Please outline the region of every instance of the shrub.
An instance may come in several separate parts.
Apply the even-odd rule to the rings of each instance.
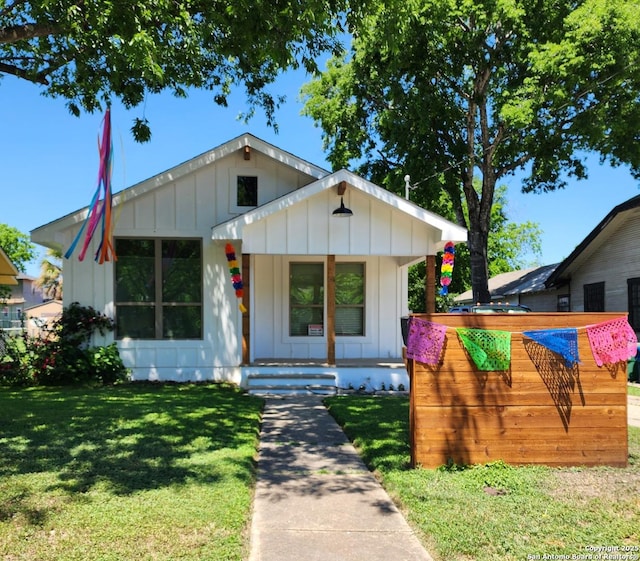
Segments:
[[[107,346],[90,348],[88,354],[90,362],[90,368],[94,378],[104,384],[113,384],[129,380],[129,371],[124,365],[121,358],[116,344],[113,343]]]
[[[92,336],[97,332],[105,334],[114,328],[114,321],[90,306],[82,306],[77,302],[64,309],[61,316],[42,337],[29,337],[25,335],[7,338],[4,342],[5,351],[0,360],[0,383],[14,385],[61,385],[94,382],[109,384],[127,380],[128,372],[121,360],[115,343],[105,347],[88,347]]]

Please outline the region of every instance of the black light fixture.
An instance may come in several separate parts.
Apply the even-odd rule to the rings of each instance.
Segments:
[[[332,215],[336,217],[350,217],[354,214],[353,213],[349,208],[345,207],[343,199],[343,197],[341,197],[341,202],[340,207],[339,207],[333,211]]]
[[[344,193],[346,190],[346,182],[341,182],[338,186],[338,193],[341,197],[341,203],[339,207],[333,211],[332,215],[335,217],[345,217],[347,218],[352,216],[353,212],[349,208],[345,207],[343,197]]]

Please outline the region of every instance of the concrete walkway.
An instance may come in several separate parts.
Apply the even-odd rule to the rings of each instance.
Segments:
[[[298,397],[285,399],[267,398],[265,407],[258,460],[258,475],[251,531],[251,561],[432,561],[389,497],[363,463],[341,429],[329,414],[318,397]]]

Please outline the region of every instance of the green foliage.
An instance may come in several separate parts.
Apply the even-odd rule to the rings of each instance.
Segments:
[[[87,345],[94,333],[99,333],[103,335],[114,329],[114,321],[91,306],[84,306],[75,301],[64,309],[60,318],[54,323],[51,331],[68,344],[79,347]]]
[[[304,87],[305,112],[322,127],[330,161],[335,168],[358,164],[361,173],[399,194],[404,188],[404,174],[412,176],[412,201],[451,218],[469,229],[469,263],[475,300],[488,299],[491,217],[497,185],[517,171],[525,173],[524,191],[543,192],[563,187],[568,177],[585,178],[587,173],[580,155],[592,150],[614,165],[629,164],[632,173],[640,178],[640,154],[635,148],[640,128],[640,67],[637,63],[640,23],[637,0],[544,0],[504,1],[427,0],[419,2],[378,1],[359,25],[350,51],[329,62],[326,71]],[[534,225],[524,225],[524,230],[508,231],[512,236],[529,235]],[[498,268],[513,267],[511,255]]]
[[[488,240],[488,268],[490,277],[498,274],[531,266],[524,257],[528,255],[540,255],[541,251],[540,239],[541,233],[538,225],[530,222],[518,224],[510,222],[507,215],[508,204],[506,197],[507,190],[505,186],[496,187],[494,203],[491,210],[491,224]],[[439,295],[439,274],[442,257],[441,253],[436,257],[436,312],[447,312],[453,302],[453,295],[461,293],[471,288],[471,268],[469,250],[466,244],[457,244],[455,250],[455,262],[449,294],[445,296]],[[426,270],[426,263],[422,262],[409,268],[409,309],[417,313],[425,311],[424,285]],[[466,216],[466,205],[463,203],[463,210]]]
[[[112,384],[127,380],[127,370],[122,361],[116,343],[106,346],[90,348],[87,353],[89,360],[89,366],[92,376],[104,384]]]
[[[254,107],[263,108],[270,124],[281,97],[268,91],[267,87],[284,69],[301,67],[313,72],[319,54],[338,51],[337,35],[356,20],[359,6],[367,1],[326,0],[271,2],[219,1],[104,0],[80,3],[74,0],[59,0],[55,2],[13,2],[0,11],[0,74],[11,74],[43,87],[47,95],[66,98],[70,113],[77,115],[83,110],[90,112],[98,110],[111,99],[118,98],[127,109],[141,105],[147,95],[167,90],[182,98],[187,97],[189,88],[210,90],[215,103],[226,107],[228,97],[235,85],[244,87],[251,114]],[[152,134],[146,117],[136,117],[131,132],[138,141],[148,141]]]
[[[58,249],[47,248],[46,257],[43,258],[40,265],[40,274],[35,284],[42,289],[46,298],[58,300],[62,300],[62,289],[63,285],[62,272],[62,251]]]
[[[89,306],[73,303],[64,309],[61,316],[42,337],[31,337],[26,334],[6,336],[2,342],[5,350],[0,356],[0,384],[11,385],[62,385],[84,383],[114,384],[128,379],[128,371],[122,362],[115,343],[105,347],[88,347],[91,339],[95,333],[105,334],[113,329],[113,320]]]
[[[35,246],[30,240],[29,236],[21,232],[16,228],[0,222],[0,246],[18,270],[24,273],[26,270],[26,264],[34,260],[36,256]]]

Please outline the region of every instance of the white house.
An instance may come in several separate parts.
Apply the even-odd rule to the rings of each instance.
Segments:
[[[116,320],[117,330],[96,344],[106,344],[115,338],[125,364],[132,369],[134,379],[172,381],[229,380],[246,387],[249,382],[268,385],[264,377],[289,376],[290,383],[307,386],[326,378],[339,387],[386,384],[409,385],[402,359],[401,317],[407,314],[407,266],[433,256],[449,241],[466,242],[466,230],[346,170],[330,173],[247,133],[193,159],[116,194],[113,199],[115,222],[114,239],[117,261],[98,264],[90,253],[82,262],[75,255],[64,262],[64,305],[76,301],[102,311]],[[87,216],[87,207],[31,231],[33,242],[66,251]],[[233,285],[228,243],[234,252],[241,277]],[[341,207],[352,212],[341,218],[333,211]]]

